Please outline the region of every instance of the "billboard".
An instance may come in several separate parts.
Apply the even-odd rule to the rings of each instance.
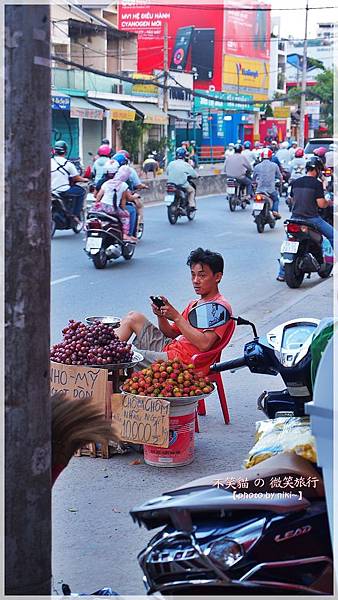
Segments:
[[[269,81],[269,73],[270,67],[269,62],[234,56],[229,55],[225,55],[223,63],[223,88],[229,91],[235,91],[238,93],[247,93],[252,94],[255,100],[263,100],[268,97]]]
[[[271,13],[268,5],[249,2],[234,5],[228,4],[225,0],[224,21],[224,54],[254,58],[264,60],[269,60],[270,56]]]
[[[118,28],[123,31],[128,31],[138,34],[138,70],[143,73],[151,73],[155,70],[164,70],[164,41],[166,25],[168,33],[168,66],[171,71],[182,72],[186,71],[194,73],[195,87],[201,89],[207,89],[212,86],[219,90],[222,88],[223,23],[223,0],[211,0],[210,4],[197,3],[189,8],[180,2],[173,0],[166,5],[157,0],[120,0],[118,7]]]

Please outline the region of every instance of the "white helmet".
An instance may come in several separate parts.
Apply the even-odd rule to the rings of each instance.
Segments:
[[[107,166],[106,167],[106,173],[109,174],[116,174],[120,167],[119,163],[117,161],[113,160],[114,161],[109,162]]]
[[[289,147],[289,143],[286,141],[285,141],[281,143],[280,148],[284,149],[288,149]]]
[[[335,143],[331,143],[329,146],[329,151],[333,151],[337,150],[337,144]]]

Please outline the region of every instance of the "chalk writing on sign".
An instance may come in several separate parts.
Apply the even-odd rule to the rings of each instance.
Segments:
[[[112,394],[112,416],[113,422],[118,428],[120,436],[122,440],[140,444],[149,444],[167,448],[169,445],[169,420],[170,402],[161,398],[157,398],[127,394]]]

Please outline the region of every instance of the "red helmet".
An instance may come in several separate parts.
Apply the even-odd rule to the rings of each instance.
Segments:
[[[273,153],[271,149],[269,148],[264,148],[262,152],[261,153],[261,158],[264,159],[271,159],[273,155]]]
[[[130,153],[128,151],[121,149],[123,150],[117,150],[117,152],[115,153],[122,154],[130,161],[131,157]]]
[[[317,147],[313,152],[314,155],[318,157],[324,157],[327,151],[328,150],[324,147]]]
[[[98,149],[97,153],[99,156],[103,156],[110,157],[111,151],[111,150],[110,146],[106,145],[101,145]]]
[[[296,147],[295,154],[295,158],[300,158],[304,156],[304,152],[303,148],[298,147],[297,149]]]

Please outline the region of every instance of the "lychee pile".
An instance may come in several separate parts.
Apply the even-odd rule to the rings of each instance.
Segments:
[[[137,395],[142,395],[152,397],[183,397],[196,396],[210,393],[213,388],[208,378],[200,375],[192,364],[186,365],[178,359],[167,361],[159,360],[150,366],[132,374],[125,382],[123,386],[123,391]]]

